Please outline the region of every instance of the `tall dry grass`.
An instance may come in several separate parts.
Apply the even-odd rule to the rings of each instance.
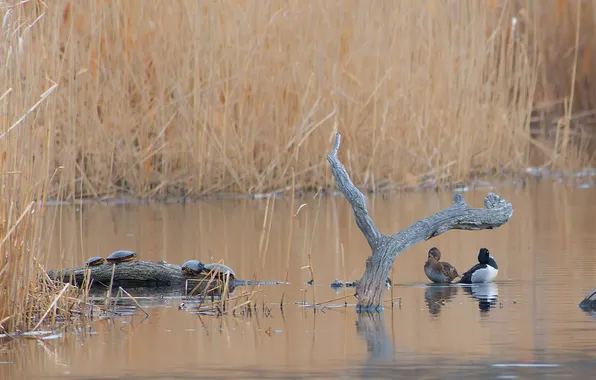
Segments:
[[[531,141],[529,117],[539,73],[537,42],[532,38],[541,23],[528,16],[524,4],[543,10],[537,2],[419,1],[200,1],[55,1],[48,3],[30,1],[14,8],[23,18],[32,19],[43,14],[43,20],[29,39],[27,63],[40,79],[24,79],[39,92],[48,88],[47,76],[59,83],[52,107],[36,113],[38,124],[52,123],[48,161],[51,167],[64,166],[61,179],[49,186],[49,197],[62,194],[66,197],[114,195],[121,192],[144,197],[195,195],[217,192],[261,192],[290,188],[293,167],[297,186],[306,188],[332,185],[325,158],[331,145],[331,138],[339,129],[347,140],[343,158],[356,184],[368,187],[414,185],[430,175],[442,181],[457,181],[475,172],[493,169],[519,169],[527,166]],[[512,17],[520,20],[513,28]]]
[[[525,7],[520,9],[520,17],[525,23],[530,39],[537,48],[540,64],[537,90],[535,97],[535,119],[539,130],[537,146],[544,151],[540,144],[543,139],[548,139],[552,150],[543,154],[549,161],[561,166],[569,165],[577,167],[586,164],[593,165],[596,160],[594,140],[596,133],[596,98],[592,83],[596,73],[593,54],[596,44],[594,33],[596,29],[596,3],[592,1],[569,0],[526,1]]]
[[[28,19],[19,14],[19,6],[5,11],[0,22],[0,81],[2,85],[0,99],[0,333],[30,330],[53,324],[61,319],[68,318],[76,308],[76,290],[64,285],[51,284],[45,277],[45,273],[39,264],[45,258],[42,248],[43,210],[40,202],[45,201],[48,187],[57,177],[58,168],[54,164],[50,154],[55,132],[52,110],[55,106],[56,76],[49,72],[40,70],[30,57],[30,47],[41,24],[42,19]]]
[[[559,166],[580,166],[595,160],[586,142],[595,128],[583,126],[594,105],[592,56],[596,7],[593,2],[570,1],[371,1],[148,1],[138,0],[102,1],[12,1],[2,6],[0,61],[0,325],[8,329],[36,327],[41,316],[51,319],[70,309],[71,290],[48,285],[38,264],[43,256],[40,200],[111,195],[123,192],[144,197],[200,194],[225,191],[260,192],[297,187],[314,188],[332,184],[325,158],[336,130],[347,140],[342,156],[356,184],[368,187],[415,185],[430,176],[446,183],[492,169],[519,169],[527,166],[532,146],[542,153],[544,162]],[[555,132],[547,140],[532,135],[530,114],[536,101],[540,101],[533,117]]]

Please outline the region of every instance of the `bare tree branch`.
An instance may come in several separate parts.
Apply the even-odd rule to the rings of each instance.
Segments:
[[[393,235],[388,238],[388,244],[393,247],[394,252],[391,257],[392,261],[398,253],[423,240],[428,240],[452,229],[465,230],[474,230],[493,229],[507,222],[513,213],[512,205],[504,200],[496,194],[489,193],[484,201],[486,209],[474,208],[467,205],[461,193],[455,192],[453,197],[454,199],[451,207],[443,210],[432,216],[416,222],[405,229]]]
[[[513,214],[513,209],[511,204],[496,194],[489,193],[484,201],[485,209],[473,208],[467,205],[462,195],[455,192],[452,205],[448,208],[418,222],[391,236],[381,235],[368,213],[364,195],[355,187],[345,169],[337,157],[337,153],[340,145],[340,135],[337,134],[334,146],[328,157],[333,175],[340,190],[352,206],[358,226],[366,238],[372,250],[372,255],[367,259],[365,273],[356,288],[359,307],[363,309],[380,308],[382,304],[386,278],[395,259],[398,254],[409,247],[423,240],[427,240],[453,229],[466,230],[473,230],[494,229],[506,223]]]
[[[374,247],[382,236],[374,223],[368,213],[365,197],[353,184],[345,168],[338,158],[337,155],[341,139],[341,135],[338,133],[332,150],[327,159],[331,165],[331,170],[335,179],[339,189],[351,204],[354,211],[356,222],[371,247]]]

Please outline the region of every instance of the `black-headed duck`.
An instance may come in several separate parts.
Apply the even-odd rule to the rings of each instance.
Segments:
[[[498,265],[492,256],[487,248],[481,248],[478,255],[478,264],[475,265],[463,274],[459,282],[464,284],[481,283],[488,283],[494,281],[498,273]]]

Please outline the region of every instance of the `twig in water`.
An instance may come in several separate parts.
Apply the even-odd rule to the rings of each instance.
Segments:
[[[111,292],[113,284],[115,272],[116,264],[114,263],[112,267],[112,271],[111,276],[110,285],[108,289],[108,295],[107,300],[108,306],[111,302]],[[112,313],[114,313],[114,306],[112,309]]]
[[[223,292],[221,298],[223,311],[227,310],[226,309],[226,301],[228,297],[229,299],[229,288],[230,274],[226,272],[224,275],[225,276],[225,280],[223,288]]]
[[[294,169],[292,166],[292,191],[291,200],[290,217],[289,234],[287,247],[286,266],[285,282],[287,283],[289,276],[290,256],[292,244],[293,230],[294,214],[295,190],[295,178]],[[282,299],[283,301],[283,294]]]
[[[344,280],[345,282],[347,278],[346,274],[345,259],[345,255],[343,243],[340,243],[341,253],[342,260],[343,274]],[[347,286],[343,286],[343,289],[345,301],[345,307],[347,307]]]
[[[259,244],[260,271],[261,275],[264,268],[269,242],[269,237],[270,237],[273,218],[273,214],[275,206],[275,200],[274,198],[271,206],[271,210],[269,213],[269,217],[265,216],[263,223],[263,232],[261,236]],[[267,204],[265,212],[267,215],[268,208],[268,204]],[[266,225],[268,221],[267,229],[265,230]]]
[[[128,292],[121,287],[119,287],[119,290],[129,297],[137,306],[140,310],[144,312],[144,314],[148,317],[149,315],[144,309],[136,300],[135,298],[131,296]]]
[[[250,304],[251,300],[248,300],[246,301],[241,304],[234,307],[230,310],[229,309],[228,314],[231,313],[235,313],[235,310],[248,304]]]
[[[295,211],[294,217],[298,215],[298,214],[302,208],[307,206],[307,203],[302,203],[304,204],[301,204],[296,212]]]
[[[351,297],[351,295],[344,295],[344,296],[337,298],[326,301],[320,302],[314,305],[318,306],[332,302],[344,299],[348,299],[346,298]],[[345,303],[347,307],[347,300]]]
[[[44,320],[50,311],[55,305],[62,296],[67,289],[71,285],[67,283],[60,292],[55,298],[39,321],[33,329],[33,331],[37,330]]]
[[[398,302],[398,307],[402,308],[401,307],[402,303],[401,301],[402,299],[401,297],[397,297],[395,298],[390,299],[392,300],[388,300],[384,301],[385,303],[390,302],[392,303],[397,300]]]
[[[318,199],[317,210],[315,216],[311,238],[309,249],[308,257],[309,261],[309,267],[311,275],[311,278],[314,284],[315,280],[314,276],[314,272],[312,262],[312,252],[314,240],[318,219],[320,208],[320,204],[322,199],[320,196]],[[316,304],[316,291],[314,286],[313,289],[313,304]]]
[[[312,260],[310,252],[308,255],[309,260],[309,264],[308,267],[311,275],[311,279],[314,285],[315,283],[314,272],[312,266]],[[316,304],[316,297],[315,290],[315,286],[313,286],[313,303]]]

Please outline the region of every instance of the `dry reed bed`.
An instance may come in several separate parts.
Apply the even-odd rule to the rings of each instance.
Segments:
[[[40,152],[48,145],[48,173],[60,165],[59,180],[50,184],[49,197],[71,200],[74,196],[111,196],[123,192],[142,197],[192,196],[218,192],[256,193],[290,188],[293,169],[299,188],[315,188],[333,185],[324,159],[335,131],[340,129],[348,141],[344,160],[357,185],[366,187],[416,185],[426,174],[442,182],[457,181],[490,169],[519,169],[527,167],[531,142],[529,119],[537,80],[547,99],[570,90],[552,83],[551,77],[538,74],[549,65],[539,43],[555,46],[549,32],[541,33],[550,16],[560,18],[561,8],[568,10],[564,49],[573,51],[575,4],[523,2],[431,1],[409,2],[363,1],[321,2],[303,1],[216,1],[108,1],[80,1],[30,2],[13,9],[27,23],[42,15],[44,21],[22,42],[29,53],[21,61],[27,84],[36,90],[21,100],[30,105],[38,95],[52,85],[48,78],[58,82],[53,107],[39,110],[23,127],[35,125],[44,132],[32,141]],[[551,145],[541,141],[538,145],[548,160],[576,165],[585,164],[585,157],[577,152],[556,155]],[[568,141],[561,140],[557,148],[564,151]]]
[[[336,130],[341,130],[347,142],[342,158],[356,184],[365,187],[414,185],[430,176],[447,183],[490,169],[521,169],[528,164],[530,147],[538,147],[548,162],[558,166],[579,166],[593,161],[586,144],[572,145],[571,114],[594,107],[590,86],[595,5],[591,2],[563,1],[478,2],[474,1],[276,1],[52,1],[31,0],[2,6],[0,88],[0,325],[6,329],[33,329],[42,316],[69,318],[78,290],[48,285],[38,263],[43,262],[42,231],[52,230],[55,221],[43,221],[40,200],[109,195],[126,192],[134,196],[153,197],[229,192],[253,193],[292,187],[311,188],[333,185],[324,159]],[[538,100],[553,101],[565,115],[552,142],[531,138],[529,117],[537,91]]]
[[[43,209],[38,201],[45,201],[48,187],[56,170],[49,155],[49,146],[51,142],[51,118],[41,122],[37,117],[41,115],[52,115],[52,93],[57,87],[52,84],[52,78],[32,65],[27,64],[29,53],[26,42],[32,39],[36,29],[41,25],[38,19],[25,22],[19,17],[17,9],[3,10],[0,29],[1,52],[0,81],[3,85],[0,94],[0,331],[32,330],[40,327],[45,321],[51,324],[59,318],[68,319],[79,303],[76,290],[64,285],[54,285],[49,282],[39,265],[42,254],[40,247],[43,237]],[[46,83],[43,89],[39,83]]]

